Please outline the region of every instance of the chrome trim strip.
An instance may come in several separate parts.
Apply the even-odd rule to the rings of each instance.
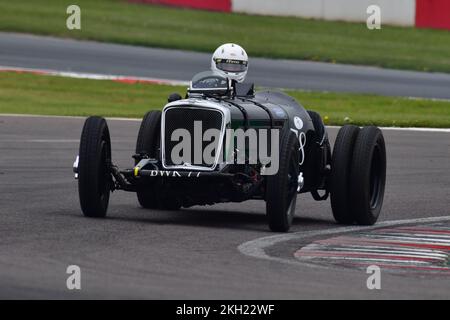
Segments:
[[[231,117],[229,109],[224,107],[217,103],[203,99],[191,99],[179,100],[168,104],[163,108],[161,126],[161,153],[162,165],[164,169],[185,169],[203,171],[214,171],[219,163],[220,157],[222,153],[223,143],[227,125],[231,122]],[[165,156],[165,112],[175,108],[185,108],[216,111],[222,114],[222,121],[221,132],[216,157],[213,165],[208,167],[195,165],[166,165]]]

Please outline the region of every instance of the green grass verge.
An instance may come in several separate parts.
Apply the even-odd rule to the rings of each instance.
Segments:
[[[109,81],[90,80],[5,72],[0,74],[0,113],[82,116],[97,115],[113,117],[133,117],[140,118],[150,109],[161,109],[165,104],[170,93],[177,92],[184,94],[186,87],[176,86],[141,84],[128,84]],[[404,98],[387,97],[372,95],[291,91],[287,91],[307,108],[318,111],[329,125],[341,125],[347,123],[362,125],[431,127],[450,128],[450,101],[411,100]]]
[[[381,30],[367,30],[365,23],[332,22],[286,17],[272,17],[206,12],[127,3],[126,0],[76,0],[82,11],[82,31],[71,31],[66,28],[66,8],[73,0],[48,0],[10,1],[2,0],[0,4],[0,30],[24,32],[56,36],[159,47],[185,49],[208,52],[212,52],[217,46],[225,42],[235,42],[244,46],[251,56],[312,60],[367,65],[414,70],[450,72],[450,31],[406,28],[383,25]]]

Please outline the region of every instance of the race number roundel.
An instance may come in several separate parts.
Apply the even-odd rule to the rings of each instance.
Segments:
[[[295,127],[299,130],[303,128],[303,122],[301,118],[296,116],[295,118],[294,116],[294,123]]]

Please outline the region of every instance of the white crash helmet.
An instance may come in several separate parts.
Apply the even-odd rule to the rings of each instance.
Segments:
[[[229,43],[221,45],[219,48],[217,48],[212,57],[211,64],[211,70],[220,74],[223,76],[238,82],[243,82],[247,74],[248,68],[248,56],[245,50],[240,46],[236,44]]]

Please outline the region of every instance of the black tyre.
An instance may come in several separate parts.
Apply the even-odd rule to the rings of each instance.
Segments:
[[[352,125],[345,125],[339,131],[334,146],[332,156],[331,173],[329,183],[330,198],[333,215],[336,221],[341,224],[351,224],[355,221],[351,211],[350,171],[351,172],[353,150],[360,128]]]
[[[321,147],[321,153],[316,160],[317,170],[319,172],[317,181],[315,183],[316,188],[323,188],[326,184],[326,178],[329,173],[325,171],[327,166],[330,165],[331,159],[331,148],[325,126],[319,113],[314,111],[308,110],[307,111],[313,123],[314,128],[316,133],[316,141]]]
[[[161,111],[151,111],[146,113],[141,123],[136,144],[136,154],[146,153],[150,158],[157,158],[159,149],[161,125]],[[158,207],[158,196],[156,190],[150,185],[149,188],[145,190],[136,192],[139,204],[144,208],[153,209]]]
[[[83,214],[88,217],[106,217],[112,183],[110,171],[111,157],[111,147],[109,131],[105,119],[98,117],[90,117],[86,119],[81,136],[79,151],[78,176],[78,186],[80,203]]]
[[[362,128],[358,135],[354,146],[351,170],[350,179],[351,207],[352,214],[356,222],[361,225],[373,225],[377,220],[379,216],[383,202],[386,176],[386,154],[384,137],[380,129],[373,126]]]
[[[151,158],[158,158],[158,153],[160,141],[161,121],[161,111],[150,111],[145,114],[142,120],[137,139],[136,148],[136,153],[143,153],[147,154]]]
[[[323,143],[327,157],[328,160],[332,159],[331,158],[331,148],[327,133],[326,134],[325,126],[321,117],[320,114],[314,111],[308,110],[307,112],[312,120],[314,128],[317,134],[318,142],[321,143],[324,139]]]
[[[295,214],[295,210],[297,194],[299,167],[299,142],[297,137],[291,130],[286,130],[283,134],[280,143],[279,171],[274,175],[267,176],[266,193],[266,212],[268,219],[270,230],[278,232],[287,232],[291,225]]]
[[[316,134],[319,143],[322,140],[325,134],[325,128],[321,117],[318,113],[314,111],[308,110],[307,112],[309,115],[313,123],[313,124]]]
[[[178,199],[171,197],[164,197],[160,199],[158,207],[163,210],[167,210],[172,211],[179,210],[181,207],[181,203]]]

